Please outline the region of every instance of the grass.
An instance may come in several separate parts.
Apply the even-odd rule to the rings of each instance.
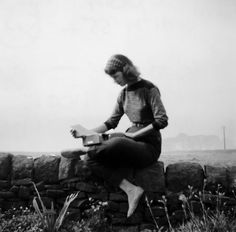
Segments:
[[[61,210],[57,213],[52,203],[51,209],[46,209],[42,201],[36,186],[34,184],[38,199],[38,203],[34,197],[33,201],[33,206],[29,208],[10,209],[4,212],[0,212],[0,231],[3,232],[82,232],[113,232],[111,224],[107,218],[106,211],[106,202],[96,201],[90,198],[88,206],[83,212],[82,219],[78,221],[68,220],[66,217],[68,208],[71,202],[76,198],[78,193],[70,195],[67,197]],[[167,206],[167,200],[164,195],[160,201],[164,208],[167,221],[166,227],[159,226],[151,208],[151,203],[146,196],[145,199],[146,204],[150,211],[155,229],[151,230],[152,232],[236,232],[236,222],[235,218],[236,212],[236,206],[230,214],[224,207],[224,204],[221,200],[224,195],[219,184],[215,195],[211,195],[212,199],[216,197],[216,206],[212,209],[206,208],[204,201],[206,196],[205,185],[205,181],[203,190],[197,193],[190,185],[188,189],[188,194],[180,194],[179,199],[182,203],[182,209],[184,213],[183,223],[177,225],[173,223],[171,216],[169,214]],[[195,213],[191,203],[192,199],[197,200],[200,203],[201,211],[200,215]],[[236,199],[234,192],[233,193]]]
[[[182,224],[174,227],[171,222],[171,218],[168,212],[167,205],[167,201],[165,195],[159,202],[163,204],[168,224],[168,228],[158,226],[157,220],[152,213],[151,207],[147,197],[146,198],[146,204],[149,209],[156,228],[154,231],[159,232],[236,232],[236,222],[235,218],[236,212],[236,206],[234,206],[233,211],[230,212],[223,207],[225,206],[221,200],[223,195],[225,194],[220,191],[221,187],[219,184],[216,191],[216,207],[213,209],[206,208],[205,203],[204,205],[206,180],[205,180],[202,192],[200,191],[197,195],[191,186],[188,187],[189,191],[189,195],[180,194],[178,199],[182,201],[182,208],[185,216],[184,221]],[[201,207],[201,215],[195,213],[191,204],[191,200],[194,198],[199,200]],[[215,198],[215,195],[211,194],[210,197]],[[234,196],[236,200],[236,197],[233,191]]]

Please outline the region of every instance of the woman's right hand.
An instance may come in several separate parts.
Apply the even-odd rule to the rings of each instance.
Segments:
[[[83,137],[83,136],[79,134],[77,130],[73,129],[70,130],[71,135],[75,138],[78,138]]]

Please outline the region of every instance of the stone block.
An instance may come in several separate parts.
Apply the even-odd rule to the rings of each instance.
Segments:
[[[89,200],[88,199],[84,199],[80,200],[81,199],[75,199],[75,200],[71,202],[70,207],[76,208],[80,208],[81,210],[85,209],[85,205],[87,208],[88,203],[89,205]]]
[[[170,191],[175,192],[179,192],[188,189],[188,186],[192,186],[195,189],[202,190],[204,178],[204,173],[203,169],[200,164],[196,163],[186,162],[178,162],[180,163],[176,163],[168,165],[166,169],[166,181],[167,189]]]
[[[15,196],[15,194],[13,192],[9,191],[0,191],[0,198],[8,199],[16,197]]]
[[[45,189],[56,190],[61,189],[61,185],[57,184],[53,184],[55,185],[52,184],[50,185],[44,185]]]
[[[55,198],[59,198],[64,196],[67,194],[62,190],[49,189],[47,190],[46,191],[46,195],[49,197]]]
[[[172,192],[167,192],[166,197],[167,202],[167,206],[169,213],[171,213],[177,210],[182,209],[182,203],[183,203],[179,198],[180,194]],[[161,205],[164,206],[164,204]]]
[[[37,189],[39,192],[45,190],[45,185],[43,181],[41,181],[35,184]],[[35,191],[35,189],[33,185],[31,187],[32,192],[33,191]]]
[[[155,225],[156,224],[151,223],[153,224],[149,223],[151,224],[147,223],[142,223],[144,224],[141,224],[139,228],[139,232],[153,232],[157,229]]]
[[[41,195],[41,199],[44,205],[47,209],[50,209],[53,201],[54,204],[54,200],[52,198],[46,197],[42,197]],[[37,198],[39,197],[35,197],[36,200],[40,209],[41,209],[41,204],[39,199]]]
[[[232,198],[219,194],[220,195],[208,194],[206,193],[202,195],[202,201],[207,204],[210,205],[214,206],[219,205],[219,206],[222,205],[226,205],[227,203],[228,202],[232,200]]]
[[[15,185],[13,185],[10,189],[9,191],[13,192],[14,194],[18,194],[20,187]]]
[[[154,217],[160,217],[165,216],[165,211],[164,207],[156,206],[152,206],[151,208],[152,214],[153,212]],[[149,208],[147,207],[145,207],[145,211],[144,212],[145,218],[148,218],[146,219],[150,218],[152,221],[152,216]]]
[[[178,210],[174,212],[173,212],[171,216],[170,215],[170,220],[172,224],[172,225],[183,224],[183,223],[185,219],[185,214],[183,210]]]
[[[127,213],[128,211],[128,206],[129,208],[128,203],[129,202],[120,202],[119,205],[119,212],[122,213]]]
[[[135,172],[134,176],[136,184],[140,186],[146,191],[153,192],[157,192],[164,193],[165,191],[165,182],[164,167],[164,163],[159,161],[158,162],[150,166],[143,169],[136,169]]]
[[[77,160],[74,167],[74,175],[78,177],[82,180],[86,180],[91,178],[93,176],[91,168],[88,167],[86,163],[82,160]]]
[[[138,225],[142,223],[143,217],[142,213],[141,212],[137,212],[135,211],[128,219],[125,212],[125,214],[121,213],[115,213],[111,215],[111,221],[113,225]]]
[[[6,201],[2,198],[0,198],[0,209],[4,208],[3,207],[4,201]]]
[[[24,186],[20,186],[19,188],[18,195],[20,199],[27,200],[30,198],[31,194],[30,188]]]
[[[205,168],[206,182],[206,189],[211,191],[213,192],[217,191],[218,187],[218,185],[220,185],[221,191],[228,191],[229,185],[228,177],[227,168],[223,166],[217,166],[205,165],[204,168]]]
[[[202,204],[198,201],[191,201],[190,203],[191,211],[196,215],[201,216],[203,212],[203,208]]]
[[[107,211],[110,212],[115,212],[119,211],[119,203],[117,203],[113,201],[109,201],[106,203],[108,203],[107,207]]]
[[[43,181],[47,184],[47,183],[49,184],[58,182],[58,178],[59,168],[60,157],[59,156],[47,155],[49,156],[44,155],[40,157],[35,159],[34,164],[34,178],[36,182]]]
[[[66,197],[65,195],[62,197],[57,198],[56,200],[59,204],[63,205],[65,201],[67,196],[73,193],[74,194],[77,192],[69,192],[71,193],[67,193]],[[72,202],[76,201],[81,200],[79,201],[86,199],[87,201],[87,195],[83,192],[79,192],[77,198]]]
[[[77,160],[73,159],[69,159],[62,157],[61,158],[59,166],[59,178],[58,176],[59,180],[61,180],[68,179],[74,177],[74,173],[75,165],[77,162]]]
[[[20,179],[12,180],[11,183],[13,185],[19,185],[17,186],[21,185],[28,186],[32,185],[32,179],[30,178],[23,178],[25,179]]]
[[[6,199],[3,203],[2,209],[5,210],[11,209],[14,208],[16,209],[28,207],[29,205],[28,206],[28,201],[20,200],[19,198],[17,199],[11,198],[13,199],[8,199],[6,202]]]
[[[112,229],[113,232],[139,232],[139,230],[138,226],[113,226]]]
[[[0,190],[7,189],[10,187],[10,182],[6,180],[0,180]]]
[[[8,153],[0,153],[0,180],[6,180],[10,179],[11,169],[12,164],[11,163],[12,159],[12,155]]]
[[[86,192],[87,193],[96,193],[98,190],[95,185],[90,184],[85,182],[79,182],[77,183],[76,184],[76,189],[82,191]]]
[[[32,178],[33,169],[34,165],[34,162],[33,157],[21,155],[17,155],[12,157],[12,178],[13,180],[18,179]]]
[[[125,202],[123,201],[127,202],[128,199],[126,194],[124,193],[110,193],[109,195],[109,199],[110,201],[121,202]]]
[[[88,195],[89,199],[91,196],[91,198],[96,200],[107,201],[108,199],[108,193],[106,192],[100,192],[98,193],[88,193]]]
[[[233,190],[236,190],[236,166],[230,166],[232,167],[228,167],[228,176],[229,184],[229,188]]]

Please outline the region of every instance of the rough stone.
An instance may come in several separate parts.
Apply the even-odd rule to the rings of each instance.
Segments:
[[[93,185],[88,183],[83,182],[79,182],[77,183],[76,184],[76,189],[82,191],[89,193],[95,193],[97,192],[97,188]]]
[[[9,191],[14,192],[12,193],[18,194],[20,187],[15,185],[11,187]]]
[[[0,198],[8,199],[16,197],[14,196],[16,195],[12,192],[8,191],[0,191]]]
[[[236,166],[232,166],[228,168],[228,174],[229,184],[229,188],[235,190],[236,188]]]
[[[206,189],[209,190],[213,191],[217,191],[218,187],[219,184],[221,188],[221,191],[227,191],[229,186],[227,168],[223,166],[217,166],[205,165],[205,169],[206,181]]]
[[[120,202],[119,205],[119,212],[123,213],[127,213],[128,209],[128,202]]]
[[[35,159],[34,164],[34,177],[36,182],[43,181],[49,184],[58,182],[58,178],[59,168],[60,157],[51,155],[49,156],[44,155],[40,157]]]
[[[119,211],[119,203],[117,203],[113,201],[109,201],[106,203],[108,203],[107,207],[107,211],[111,212],[115,212]]]
[[[179,200],[179,194],[177,193],[171,192],[167,192],[166,196],[167,204],[168,211],[171,213],[182,208],[182,202],[183,201]],[[164,204],[161,205],[164,206]]]
[[[75,164],[74,171],[74,175],[78,177],[82,180],[84,180],[91,179],[92,175],[93,177],[91,169],[89,168],[83,160],[77,160]]]
[[[4,201],[6,201],[2,198],[0,198],[0,209],[4,208],[3,207]]]
[[[113,225],[139,225],[141,222],[142,224],[143,216],[141,212],[135,212],[135,213],[128,218],[127,218],[126,214],[120,213],[114,213],[112,216],[111,220]]]
[[[165,216],[165,211],[164,207],[156,206],[152,206],[151,209],[154,216],[155,217],[160,217]],[[150,212],[150,209],[147,207],[146,207],[144,212],[145,218],[152,218],[152,216]]]
[[[18,195],[20,199],[28,200],[30,197],[31,193],[30,188],[24,186],[20,186],[19,189]]]
[[[12,185],[19,185],[17,186],[22,185],[28,186],[32,185],[32,179],[30,178],[23,178],[25,179],[21,179],[13,180],[11,181]]]
[[[136,169],[135,172],[135,180],[136,184],[140,186],[146,191],[159,192],[164,193],[165,191],[165,182],[164,167],[164,163],[159,161],[158,162],[146,168],[142,169]]]
[[[85,206],[89,204],[89,200],[88,199],[84,199],[80,200],[81,199],[75,199],[70,205],[70,207],[84,209]]]
[[[16,209],[20,208],[24,207],[22,208],[28,207],[28,201],[25,201],[17,199],[11,198],[13,199],[8,199],[6,202],[6,199],[3,203],[2,208],[3,210],[7,210],[12,208],[16,208]]]
[[[144,224],[141,224],[139,228],[140,232],[153,232],[157,229],[154,224],[142,223]]]
[[[41,199],[44,205],[47,209],[51,208],[52,202],[54,203],[54,199],[52,198],[46,197],[42,197],[41,195]],[[38,198],[39,197],[35,197],[36,200],[39,206],[39,208],[41,208],[41,204]]]
[[[162,201],[162,196],[166,194],[164,194],[153,192],[145,192],[145,199],[149,200],[147,201],[154,203],[152,204],[157,204],[161,199]]]
[[[78,160],[73,159],[69,159],[62,157],[61,158],[59,166],[59,180],[62,180],[74,177],[74,171],[75,165],[77,161]]]
[[[139,230],[138,226],[126,226],[128,227],[120,226],[114,226],[112,229],[113,232],[138,232]]]
[[[198,201],[191,201],[190,203],[191,211],[196,215],[202,215],[203,211],[202,204]]]
[[[47,192],[46,193],[48,197],[57,198],[61,197],[66,195],[64,191],[62,190],[49,189],[45,191]]]
[[[178,210],[174,212],[173,212],[171,216],[170,217],[171,223],[174,225],[178,224],[182,224],[184,222],[185,218],[185,214],[183,210]]]
[[[223,195],[218,194],[220,195],[208,194],[203,194],[202,199],[203,202],[206,203],[211,204],[209,205],[214,205],[216,206],[218,204],[224,204],[224,205],[231,200],[231,198]]]
[[[128,200],[127,195],[126,195],[123,193],[110,193],[109,196],[109,200],[112,201],[121,202],[125,201],[126,202]]]
[[[204,177],[204,172],[200,164],[196,163],[184,162],[178,162],[180,163],[176,163],[168,165],[166,169],[166,181],[167,187],[169,191],[178,192],[188,189],[188,186],[192,186],[195,189],[202,190]]]
[[[6,180],[0,180],[0,190],[7,189],[10,187],[10,182]]]
[[[41,181],[35,184],[38,191],[42,191],[45,190],[45,186],[44,181]],[[33,185],[31,186],[31,190],[33,190],[34,192],[35,189]]]
[[[57,184],[53,184],[55,185],[44,185],[45,189],[56,190],[61,189],[61,186]]]
[[[0,180],[8,180],[10,176],[11,169],[11,165],[12,155],[8,153],[0,153]]]
[[[100,192],[98,193],[88,193],[88,197],[90,197],[96,200],[107,201],[108,199],[108,193],[106,192]]]
[[[34,162],[33,157],[21,155],[14,155],[12,159],[12,179],[14,180],[19,179],[32,178],[33,169],[34,165]]]

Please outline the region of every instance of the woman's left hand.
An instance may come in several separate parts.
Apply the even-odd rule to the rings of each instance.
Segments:
[[[135,134],[134,133],[126,132],[125,131],[124,135],[129,138],[134,139],[135,138]]]

